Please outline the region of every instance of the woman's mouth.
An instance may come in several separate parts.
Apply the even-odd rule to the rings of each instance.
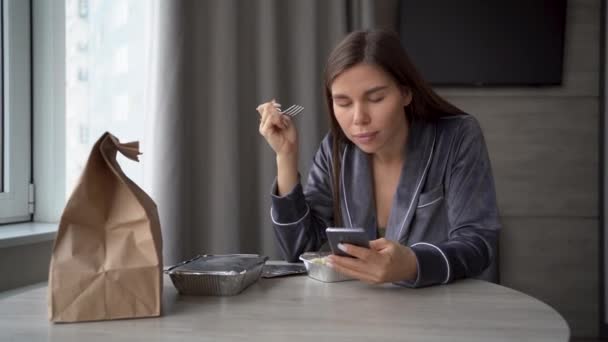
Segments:
[[[374,140],[378,133],[377,131],[375,132],[362,133],[353,135],[354,140],[361,144],[369,144]]]

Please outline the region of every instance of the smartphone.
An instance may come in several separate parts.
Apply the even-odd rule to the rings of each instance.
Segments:
[[[352,256],[344,252],[338,248],[338,243],[346,243],[362,247],[369,248],[369,239],[367,234],[363,228],[355,228],[333,227],[326,228],[326,233],[332,253],[336,255],[352,257]]]

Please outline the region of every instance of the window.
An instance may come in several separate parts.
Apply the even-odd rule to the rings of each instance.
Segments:
[[[0,177],[2,181],[0,185],[0,223],[30,221],[33,210],[33,189],[30,185],[31,177],[31,69],[30,47],[31,43],[30,22],[30,2],[21,0],[0,0],[1,42],[0,64],[1,82],[1,101],[0,118],[2,124],[0,128]]]
[[[124,0],[32,0],[33,40],[33,101],[33,152],[36,204],[33,220],[41,222],[58,222],[63,209],[83,170],[92,147],[96,140],[107,130],[124,142],[139,140],[141,145],[145,145],[144,129],[146,125],[149,84],[152,28],[158,1]],[[135,163],[118,156],[123,171],[134,181],[145,188],[143,181],[145,153],[141,163]]]
[[[65,12],[66,34],[66,63],[65,174],[66,178],[65,187],[66,199],[72,191],[85,165],[92,146],[106,130],[115,135],[123,142],[136,140],[143,144],[146,115],[146,86],[149,82],[149,50],[152,16],[155,6],[155,1],[127,0],[66,0]],[[143,170],[142,163],[134,163],[123,158],[119,155],[121,166],[127,175],[140,185],[143,181]]]
[[[147,117],[146,97],[151,54],[149,50],[153,15],[158,5],[157,1],[125,0],[33,0],[33,53],[34,67],[33,82],[34,180],[36,184],[36,205],[33,221],[46,222],[58,222],[63,209],[83,170],[92,147],[96,140],[107,130],[124,142],[136,140],[145,145],[143,133]],[[127,175],[138,184],[142,185],[145,154],[140,164],[125,160],[119,155],[119,162]]]

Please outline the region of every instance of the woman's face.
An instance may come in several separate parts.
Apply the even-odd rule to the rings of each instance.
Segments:
[[[369,64],[362,63],[349,68],[336,77],[331,85],[332,103],[336,119],[348,139],[366,153],[375,153],[402,148],[398,144],[402,144],[407,132],[407,124],[404,109],[411,101],[411,93],[400,87],[384,70],[377,66]]]

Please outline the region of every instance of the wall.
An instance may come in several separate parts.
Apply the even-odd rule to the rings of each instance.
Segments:
[[[600,0],[572,0],[568,3],[563,86],[558,87],[522,88],[438,89],[439,93],[461,108],[477,117],[482,125],[491,157],[496,184],[499,207],[504,227],[501,235],[500,252],[500,275],[502,284],[529,294],[549,304],[562,314],[569,324],[573,336],[593,337],[598,335],[599,285],[598,267],[599,253],[599,125],[599,78]]]
[[[7,247],[0,249],[0,269],[2,273],[0,277],[0,291],[8,290],[22,286],[39,282],[46,281],[48,277],[48,273],[53,241],[45,241],[43,242]]]

